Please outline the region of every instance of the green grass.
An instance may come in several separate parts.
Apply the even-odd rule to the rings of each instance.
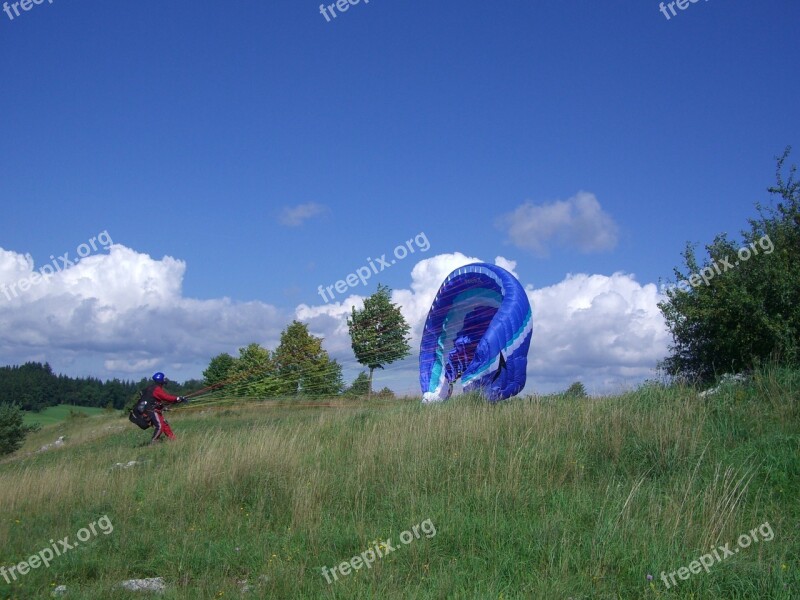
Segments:
[[[563,598],[584,599],[693,598],[726,599],[800,597],[800,373],[777,370],[762,372],[748,386],[728,388],[705,400],[690,389],[649,387],[611,399],[526,398],[491,406],[466,396],[437,407],[404,401],[374,403],[334,400],[327,405],[293,407],[289,402],[230,404],[218,409],[191,405],[169,414],[178,441],[153,447],[143,445],[149,436],[119,416],[106,415],[63,422],[33,435],[16,459],[0,464],[0,565],[15,563],[107,514],[114,528],[8,585],[0,578],[0,598],[47,598],[54,585],[67,584],[69,597],[89,600],[142,597],[116,588],[123,579],[162,576],[169,588],[162,598],[459,598],[470,599]],[[667,590],[659,577],[686,565],[767,521],[775,534]],[[329,585],[320,568],[332,567],[389,539],[397,551]],[[437,533],[400,545],[398,535],[429,518]],[[64,434],[66,446],[46,453],[25,454]],[[129,469],[112,468],[131,459],[143,463]],[[254,591],[242,595],[239,581],[248,579]]]
[[[24,422],[26,425],[41,424],[42,426],[55,424],[69,419],[71,415],[78,413],[90,416],[103,414],[104,409],[91,407],[86,407],[70,405],[60,405],[49,407],[39,412],[24,412]]]

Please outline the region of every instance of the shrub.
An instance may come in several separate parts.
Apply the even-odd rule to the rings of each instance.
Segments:
[[[564,395],[570,397],[583,398],[587,397],[587,393],[585,387],[583,383],[579,381],[576,381],[569,386]]]
[[[28,426],[24,424],[22,410],[16,405],[4,404],[0,406],[0,456],[13,453],[21,447],[27,434],[40,428],[39,425]]]

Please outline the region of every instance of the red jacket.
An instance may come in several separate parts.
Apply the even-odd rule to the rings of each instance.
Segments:
[[[157,409],[161,408],[164,403],[175,403],[178,401],[178,397],[170,394],[163,389],[163,384],[159,383],[153,383],[144,390],[141,399],[147,401],[148,406]]]

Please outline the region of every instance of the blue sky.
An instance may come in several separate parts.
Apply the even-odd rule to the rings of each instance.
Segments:
[[[774,178],[775,155],[800,139],[797,76],[799,3],[788,0],[760,3],[730,0],[697,2],[667,20],[656,2],[431,2],[362,1],[328,23],[315,2],[79,2],[56,0],[31,7],[12,20],[0,11],[0,36],[3,125],[0,141],[0,198],[5,208],[0,225],[0,283],[10,284],[105,230],[116,246],[10,300],[0,295],[0,363],[47,360],[60,372],[138,378],[162,367],[179,379],[199,375],[211,355],[257,341],[273,348],[280,330],[293,318],[303,317],[354,377],[356,367],[342,331],[343,315],[380,281],[396,289],[417,337],[437,282],[466,258],[506,261],[541,308],[530,357],[529,391],[549,391],[581,379],[598,392],[640,381],[666,345],[649,285],[669,276],[686,241],[707,243],[719,232],[738,233]],[[316,292],[423,231],[430,243],[428,251],[407,257],[371,281],[327,305]],[[382,377],[395,389],[415,389],[414,357]],[[621,350],[605,364],[600,359],[610,346]]]

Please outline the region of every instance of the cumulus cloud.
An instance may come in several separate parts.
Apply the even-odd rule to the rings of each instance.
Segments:
[[[662,300],[655,284],[640,285],[631,274],[615,273],[610,276],[601,275],[571,274],[557,284],[536,290],[526,289],[534,311],[533,339],[529,360],[528,374],[538,388],[547,391],[562,389],[571,381],[581,380],[595,393],[606,393],[620,390],[650,377],[657,362],[666,356],[670,339],[666,325],[656,303]]]
[[[457,252],[452,254],[442,254],[418,262],[411,271],[411,289],[397,289],[392,291],[392,301],[399,306],[406,320],[411,327],[412,344],[419,344],[421,329],[435,295],[446,276],[454,269],[480,260]],[[354,294],[339,302],[313,306],[302,304],[296,308],[296,318],[309,324],[312,331],[328,340],[326,347],[335,351],[350,347],[349,335],[346,321],[353,308],[361,309],[366,296]],[[352,355],[341,357],[346,360],[355,359]]]
[[[297,205],[292,207],[284,207],[280,215],[279,220],[281,224],[292,227],[296,227],[301,225],[307,220],[326,212],[327,208],[321,204],[311,202]]]
[[[200,300],[185,297],[181,288],[187,264],[169,256],[158,260],[121,245],[112,245],[108,254],[91,255],[72,267],[19,289],[22,279],[31,281],[37,267],[28,256],[0,249],[0,364],[18,364],[28,360],[49,361],[57,372],[74,372],[79,364],[83,373],[105,378],[117,376],[136,379],[156,369],[168,370],[174,379],[197,377],[213,355],[234,350],[253,341],[275,349],[281,332],[294,317],[308,324],[311,333],[325,337],[324,348],[345,367],[345,379],[350,382],[362,367],[354,360],[346,321],[353,308],[362,308],[365,295],[353,294],[339,302],[322,305],[299,304],[292,313],[262,302],[235,302],[227,298]],[[535,314],[526,393],[564,390],[572,381],[581,380],[593,394],[615,391],[652,375],[653,366],[667,354],[668,333],[656,303],[661,299],[655,284],[640,285],[631,274],[617,273],[610,275],[570,274],[562,281],[541,289],[525,286]],[[375,373],[376,387],[388,386],[401,393],[418,393],[418,345],[428,310],[441,283],[452,270],[481,259],[456,252],[422,259],[411,268],[409,287],[393,291],[392,301],[399,305],[411,328],[412,356]],[[498,255],[494,263],[514,273],[516,262]]]
[[[194,377],[206,366],[210,357],[252,341],[273,347],[291,316],[273,306],[259,302],[234,302],[227,298],[200,300],[182,297],[182,285],[186,263],[168,256],[158,260],[120,245],[112,245],[108,254],[89,255],[74,266],[47,277],[37,277],[38,269],[28,258],[13,252],[0,249],[0,364],[16,364],[31,360],[48,360],[57,371],[77,362],[94,366],[96,376],[116,376],[128,373],[141,375],[155,367],[182,369]],[[105,374],[97,372],[99,363],[107,370]]]
[[[512,260],[507,259],[501,256],[495,257],[495,265],[500,267],[504,269],[519,279],[519,276],[516,271],[517,262]]]
[[[473,262],[481,262],[478,258],[457,253],[434,256],[418,262],[412,269],[410,289],[395,289],[392,293],[392,302],[398,305],[410,327],[412,354],[406,359],[390,365],[383,371],[377,370],[374,374],[374,387],[378,389],[387,386],[402,394],[418,394],[418,349],[421,338],[421,331],[429,309],[441,283],[452,270]],[[309,330],[314,334],[325,338],[325,348],[344,366],[345,381],[350,382],[363,367],[357,363],[351,348],[347,320],[353,308],[361,309],[366,296],[354,294],[339,302],[313,306],[302,304],[297,307],[295,318],[309,324]]]
[[[549,255],[549,247],[554,246],[576,249],[582,253],[593,253],[613,249],[617,242],[618,227],[610,215],[604,211],[594,194],[582,191],[571,198],[543,204],[537,204],[526,202],[511,212],[501,216],[497,221],[497,226],[507,232],[510,240],[515,246],[532,251],[537,256],[544,257]]]

